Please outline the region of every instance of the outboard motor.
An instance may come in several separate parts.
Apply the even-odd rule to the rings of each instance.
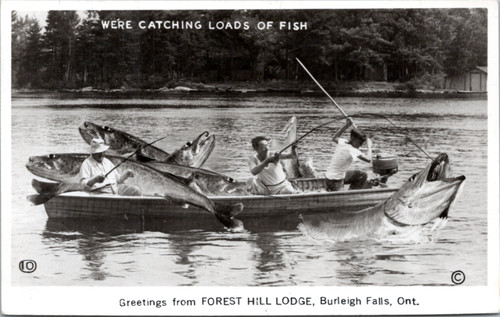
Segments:
[[[371,180],[372,185],[385,185],[389,177],[393,175],[398,172],[398,156],[386,153],[380,153],[375,156],[372,160],[372,168],[373,172],[380,175],[381,177],[377,179]]]

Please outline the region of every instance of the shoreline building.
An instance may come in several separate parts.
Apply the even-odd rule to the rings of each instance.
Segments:
[[[487,92],[487,66],[476,66],[475,68],[467,72],[461,74],[450,76],[446,76],[443,80],[443,89],[453,89],[459,91],[482,92]]]

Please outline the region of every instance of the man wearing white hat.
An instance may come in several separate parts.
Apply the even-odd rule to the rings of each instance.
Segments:
[[[127,196],[141,196],[141,191],[139,187],[122,183],[130,177],[134,176],[132,171],[128,170],[121,176],[116,169],[113,171],[114,164],[104,156],[104,152],[110,147],[104,144],[103,140],[99,138],[95,138],[91,140],[90,147],[90,151],[91,155],[82,163],[80,170],[80,182],[90,191],[94,191],[101,193],[109,193]],[[110,170],[113,170],[109,175],[105,176]],[[101,189],[94,190],[99,187]]]

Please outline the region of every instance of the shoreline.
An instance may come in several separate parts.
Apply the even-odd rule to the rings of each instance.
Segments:
[[[11,98],[39,98],[43,97],[60,99],[73,98],[90,98],[119,99],[134,98],[157,99],[173,96],[178,97],[201,97],[208,96],[231,97],[278,96],[317,97],[327,96],[317,86],[307,83],[274,81],[276,82],[256,83],[245,82],[241,83],[223,83],[209,84],[186,82],[181,82],[156,89],[143,89],[122,87],[117,89],[98,89],[91,87],[86,87],[79,89],[11,89]],[[324,87],[332,97],[359,97],[382,98],[461,98],[487,100],[487,92],[477,92],[437,89],[400,89],[397,84],[384,82],[357,82],[353,83],[327,83]]]
[[[280,96],[313,97],[326,97],[324,93],[320,91],[296,91],[284,90],[252,91],[235,91],[213,92],[208,91],[168,92],[144,91],[106,92],[85,92],[63,91],[48,91],[12,92],[11,98],[54,98],[58,99],[79,98],[125,99],[131,98],[159,99],[171,96],[180,97],[201,97],[212,96],[229,97]],[[487,100],[487,93],[483,92],[402,92],[398,91],[386,92],[362,92],[342,91],[328,92],[333,97],[359,97],[382,98],[418,98],[441,99],[449,98]]]

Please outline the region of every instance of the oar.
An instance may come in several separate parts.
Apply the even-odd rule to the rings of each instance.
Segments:
[[[105,178],[112,172],[126,161],[131,157],[136,154],[141,150],[148,146],[149,146],[167,137],[165,136],[152,142],[139,147],[137,150],[128,156],[113,168],[108,172],[104,175]]]
[[[324,123],[310,130],[298,139],[288,145],[278,152],[278,156],[279,155],[290,147],[297,143],[303,139],[308,135],[318,129],[337,120],[331,120],[329,121]]]
[[[303,64],[297,57],[296,59],[297,61],[311,78],[319,87],[329,98],[337,108],[342,114],[345,118],[348,118],[348,116],[343,110],[328,93],[314,77]],[[353,122],[352,124],[354,128],[358,128],[357,127]]]

